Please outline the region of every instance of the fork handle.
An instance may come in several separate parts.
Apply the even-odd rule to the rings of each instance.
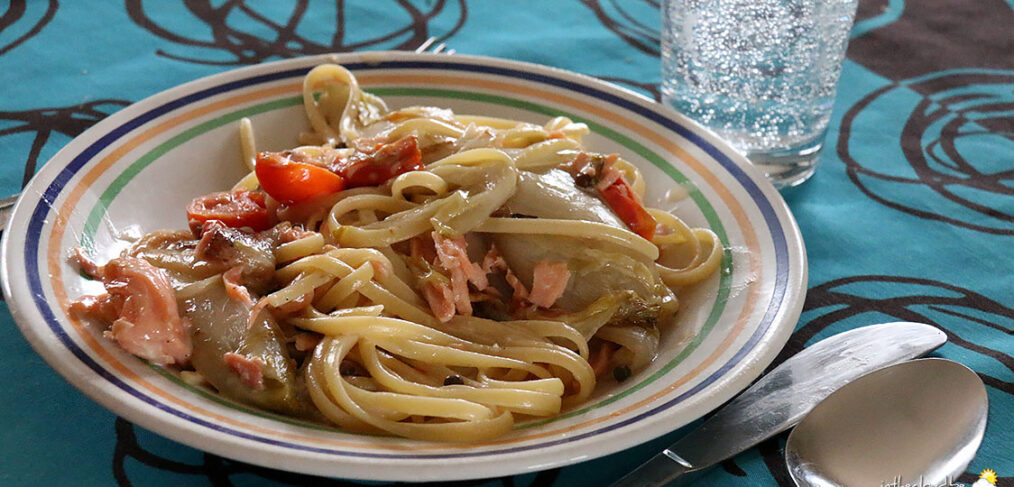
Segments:
[[[11,212],[21,193],[0,199],[0,231],[3,231],[6,227],[10,218]]]

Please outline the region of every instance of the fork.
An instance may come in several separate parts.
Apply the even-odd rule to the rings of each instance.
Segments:
[[[444,53],[442,54],[453,55],[456,51],[453,49],[448,49],[446,43],[442,42],[429,51],[427,50],[437,41],[436,37],[431,36],[416,48],[414,52],[419,53],[429,52],[435,54]]]
[[[0,200],[0,231],[5,230],[9,220],[12,209],[21,194],[16,192],[14,195],[1,199]]]
[[[417,47],[414,52],[419,53],[423,53],[427,52],[435,54],[440,54],[453,55],[457,51],[454,49],[449,49],[446,43],[442,42],[434,46],[437,40],[437,37],[432,36],[427,38],[424,42]],[[0,200],[0,232],[6,229],[12,209],[21,193],[16,193]]]

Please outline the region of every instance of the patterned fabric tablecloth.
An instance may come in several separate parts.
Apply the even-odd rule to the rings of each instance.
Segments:
[[[950,342],[933,354],[961,362],[977,371],[987,385],[991,411],[983,445],[959,483],[971,484],[985,467],[997,471],[1000,486],[1014,486],[1014,183],[1014,3],[1010,0],[862,0],[821,164],[813,180],[784,194],[802,229],[810,261],[809,290],[801,323],[776,363],[817,339],[857,326],[891,320],[923,321],[946,331]],[[658,0],[467,1],[463,0],[285,1],[136,0],[106,1],[11,0],[0,5],[0,195],[15,194],[50,156],[80,132],[130,103],[181,83],[239,66],[303,55],[352,50],[413,50],[432,35],[460,53],[495,56],[549,65],[600,77],[657,98],[659,81]],[[5,305],[0,304],[0,385],[0,419],[0,486],[359,485],[350,481],[301,476],[238,463],[177,444],[117,418],[82,395],[48,367],[20,335]],[[591,462],[517,477],[455,483],[473,486],[602,486],[633,468],[680,435],[675,432],[649,443]],[[783,468],[783,434],[714,469],[696,485],[746,486],[792,485]]]

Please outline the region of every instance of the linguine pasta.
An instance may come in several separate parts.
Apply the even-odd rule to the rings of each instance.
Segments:
[[[642,206],[645,182],[638,169],[618,156],[590,153],[581,144],[588,127],[560,116],[541,125],[418,106],[391,111],[382,99],[361,90],[353,74],[338,65],[322,65],[311,70],[304,80],[303,99],[311,131],[300,136],[300,146],[280,153],[257,153],[253,128],[247,119],[240,123],[242,155],[251,172],[228,191],[198,198],[187,208],[192,231],[158,231],[144,237],[120,257],[100,266],[77,253],[84,272],[106,283],[107,294],[79,299],[71,308],[111,325],[106,334],[135,356],[178,368],[229,398],[277,412],[332,423],[347,431],[380,432],[421,440],[468,442],[505,435],[519,418],[548,417],[587,400],[599,381],[621,381],[653,360],[659,340],[679,308],[676,291],[714,275],[724,254],[721,243],[711,230],[690,227],[669,212]]]

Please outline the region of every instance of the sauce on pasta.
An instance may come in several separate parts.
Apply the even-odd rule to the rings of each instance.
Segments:
[[[691,227],[670,213],[643,205],[645,182],[638,169],[618,155],[590,153],[580,142],[589,129],[562,116],[540,124],[451,112],[434,106],[390,110],[382,99],[361,90],[354,76],[339,65],[320,65],[305,76],[303,98],[311,132],[302,135],[298,147],[278,153],[257,152],[252,124],[244,119],[239,126],[243,157],[251,172],[228,191],[197,197],[186,209],[191,230],[162,230],[146,235],[120,256],[100,266],[79,250],[76,257],[83,271],[106,285],[106,294],[81,297],[71,309],[107,325],[106,336],[137,357],[180,370],[187,381],[207,386],[232,399],[283,414],[332,423],[347,431],[382,432],[420,440],[469,442],[505,435],[519,419],[551,416],[587,400],[599,380],[624,380],[650,362],[679,305],[677,291],[712,276],[721,264],[722,244],[711,230]]]

